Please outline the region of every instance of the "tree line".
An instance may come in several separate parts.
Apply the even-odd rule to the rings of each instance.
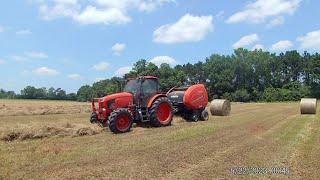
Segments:
[[[52,87],[48,89],[44,87],[40,88],[37,88],[32,86],[28,86],[21,90],[20,94],[17,94],[13,91],[6,91],[2,89],[0,89],[0,99],[38,99],[57,100],[69,100],[76,101],[77,99],[77,94],[75,93],[71,93],[67,94],[66,91],[60,88],[55,89],[55,88]]]
[[[205,84],[208,90],[210,99],[215,98],[225,98],[234,101],[246,102],[253,101],[264,101],[268,102],[277,101],[294,101],[298,100],[302,97],[320,97],[320,53],[311,54],[307,52],[301,54],[295,50],[277,54],[259,50],[250,51],[241,48],[236,50],[230,55],[224,55],[214,54],[204,60],[193,64],[189,63],[172,67],[168,64],[163,64],[158,67],[154,64],[143,59],[136,62],[131,71],[120,78],[114,77],[96,82],[91,85],[85,85],[79,88],[76,94],[67,94],[61,89],[40,89],[28,87],[21,91],[19,97],[23,98],[52,99],[64,99],[82,101],[87,101],[92,99],[92,97],[99,97],[120,91],[124,81],[124,79],[147,75],[158,76],[163,93],[174,86],[182,86],[200,83]],[[7,97],[15,97],[9,90]],[[2,90],[0,96],[2,97]]]

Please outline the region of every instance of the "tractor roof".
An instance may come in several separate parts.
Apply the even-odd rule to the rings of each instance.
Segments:
[[[143,78],[148,79],[159,79],[157,77],[153,76],[143,76]]]
[[[140,76],[136,78],[128,78],[128,80],[132,80],[141,78],[148,79],[159,79],[157,77],[153,76]]]

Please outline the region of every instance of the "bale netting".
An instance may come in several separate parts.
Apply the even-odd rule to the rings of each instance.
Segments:
[[[230,101],[229,101],[225,99],[213,99],[215,100],[211,101],[210,106],[210,111],[212,115],[221,116],[227,116],[229,115],[231,110],[231,106]]]
[[[317,99],[313,98],[302,98],[300,104],[300,110],[301,114],[316,114],[317,108]]]

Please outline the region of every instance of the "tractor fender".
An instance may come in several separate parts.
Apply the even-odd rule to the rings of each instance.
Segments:
[[[164,94],[157,94],[153,96],[149,99],[149,100],[147,104],[147,108],[149,108],[153,105],[152,104],[157,98],[162,97],[168,97]]]

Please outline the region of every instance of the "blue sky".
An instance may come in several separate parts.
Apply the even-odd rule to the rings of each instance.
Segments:
[[[250,49],[254,48],[277,52],[293,49],[304,50],[315,52],[320,50],[320,2],[316,0],[240,0],[234,1],[200,0],[76,0],[12,0],[1,2],[0,9],[0,88],[18,92],[27,85],[32,85],[38,87],[60,87],[70,92],[76,92],[81,85],[90,84],[100,79],[119,76],[131,69],[133,63],[142,58],[157,64],[166,62],[172,65],[190,62],[193,63],[204,59],[214,53],[225,54],[231,54],[234,48],[243,47]]]

